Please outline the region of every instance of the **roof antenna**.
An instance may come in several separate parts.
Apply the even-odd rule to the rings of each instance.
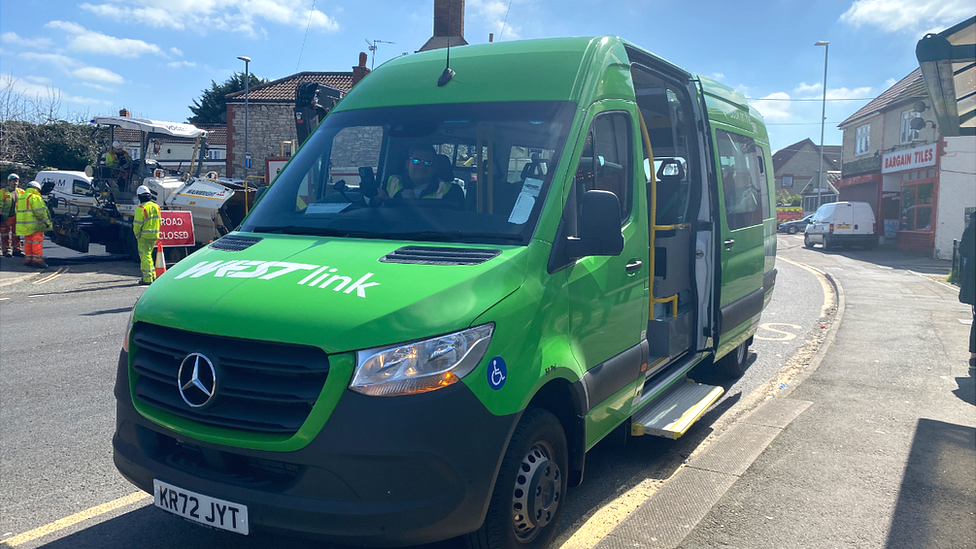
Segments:
[[[438,87],[442,87],[452,80],[456,73],[450,67],[450,58],[451,32],[450,27],[448,24],[447,51],[446,67],[440,76],[437,83]],[[449,9],[449,18],[450,20],[453,3],[451,3]]]

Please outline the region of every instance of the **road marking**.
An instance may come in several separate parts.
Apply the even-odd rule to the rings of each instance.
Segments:
[[[787,341],[797,338],[796,334],[786,331],[774,328],[771,326],[786,326],[798,330],[802,330],[802,327],[798,325],[785,323],[764,323],[759,326],[760,329],[781,334],[781,337],[763,337],[757,334],[754,338],[766,341]]]
[[[664,482],[657,479],[645,479],[636,486],[614,498],[591,514],[584,517],[570,528],[568,532],[557,538],[553,546],[559,549],[589,549],[594,547],[645,501],[652,496]]]
[[[84,521],[151,497],[148,493],[140,491],[118,499],[93,507],[26,532],[1,541],[0,544],[10,547],[14,547],[69,527]]]
[[[59,267],[57,271],[41,279],[32,282],[32,284],[42,284],[52,280],[58,277],[68,271],[68,269],[65,265],[61,267]]]

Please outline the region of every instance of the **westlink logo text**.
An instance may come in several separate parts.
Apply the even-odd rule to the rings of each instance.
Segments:
[[[198,263],[175,277],[177,279],[188,278],[198,278],[206,276],[237,278],[257,278],[263,280],[269,280],[293,273],[303,274],[307,271],[313,271],[299,281],[298,284],[324,289],[330,288],[334,291],[349,294],[355,291],[359,297],[366,298],[365,289],[380,284],[375,282],[367,282],[374,274],[367,273],[354,282],[351,277],[335,274],[339,269],[326,266],[286,262],[251,260],[219,261],[206,261]]]

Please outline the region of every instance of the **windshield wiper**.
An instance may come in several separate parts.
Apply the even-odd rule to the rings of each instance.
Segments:
[[[448,232],[434,231],[421,231],[417,232],[389,233],[380,234],[374,233],[375,236],[382,238],[413,240],[422,240],[445,241],[453,242],[466,241],[470,239],[492,239],[522,243],[524,240],[523,236],[519,234],[486,232],[470,232],[452,231]]]
[[[259,233],[271,233],[301,235],[332,236],[344,237],[352,235],[353,231],[340,230],[331,228],[291,225],[282,225],[278,226],[259,226],[252,229],[252,232]]]

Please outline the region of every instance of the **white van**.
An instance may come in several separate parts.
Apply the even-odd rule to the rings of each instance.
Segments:
[[[820,243],[826,249],[837,246],[858,245],[872,250],[877,244],[876,225],[874,213],[870,205],[865,202],[836,202],[821,206],[816,212],[811,223],[806,227],[804,239],[804,243],[807,248],[813,248],[815,244]]]

